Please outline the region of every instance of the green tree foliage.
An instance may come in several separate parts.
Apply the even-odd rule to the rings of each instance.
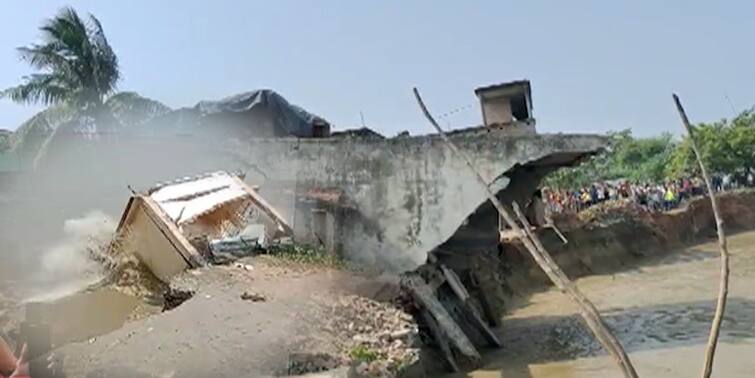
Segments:
[[[723,120],[712,123],[702,123],[693,127],[693,131],[701,152],[703,160],[711,172],[726,173],[732,173],[741,177],[755,169],[755,113],[752,109],[742,113],[731,121]],[[665,173],[672,177],[678,177],[699,172],[688,137],[686,135],[672,155],[669,166]]]
[[[18,48],[20,59],[39,71],[24,78],[23,84],[1,91],[2,97],[7,97],[17,102],[30,103],[41,103],[46,105],[63,104],[70,104],[80,109],[100,106],[106,97],[114,91],[120,76],[117,58],[106,38],[102,26],[97,18],[91,15],[86,19],[82,19],[73,8],[62,8],[55,17],[44,22],[40,29],[42,33],[42,43]]]
[[[647,138],[634,138],[629,129],[619,132],[609,134],[610,140],[608,149],[577,167],[559,170],[546,178],[546,184],[555,187],[570,189],[583,187],[595,182],[619,179],[625,179],[635,182],[661,182],[670,178],[677,178],[698,174],[699,170],[688,139],[686,135],[679,141],[675,141],[670,134]],[[749,172],[755,171],[755,110],[751,109],[743,112],[734,119],[695,125],[693,129],[705,163],[712,173],[731,173],[742,178]]]
[[[548,177],[546,181],[547,185],[563,188],[578,188],[600,181],[623,179],[639,182],[650,182],[659,181],[664,178],[666,167],[675,145],[670,134],[665,133],[658,137],[644,138],[633,138],[630,129],[614,133],[609,133],[609,148],[578,167],[559,170]]]

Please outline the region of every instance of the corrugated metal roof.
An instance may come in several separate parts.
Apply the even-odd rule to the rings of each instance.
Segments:
[[[226,172],[220,171],[191,180],[183,180],[179,182],[165,185],[151,192],[150,196],[176,224],[186,223],[225,204],[249,195],[249,194],[233,176]]]

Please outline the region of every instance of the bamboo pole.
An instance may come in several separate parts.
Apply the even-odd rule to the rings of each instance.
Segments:
[[[615,360],[626,377],[634,378],[638,376],[628,356],[619,342],[606,326],[595,307],[568,278],[551,258],[545,249],[536,247],[533,243],[537,243],[542,248],[542,245],[534,234],[530,233],[528,225],[524,224],[524,229],[518,225],[511,213],[506,209],[491,190],[488,184],[474,166],[468,156],[460,150],[456,146],[448,137],[428,111],[417,89],[413,88],[414,94],[422,112],[451,150],[462,158],[486,192],[488,197],[501,216],[512,230],[517,234],[532,257],[556,287],[573,300],[580,309],[580,314],[597,339]]]
[[[625,360],[631,368],[631,363],[625,353],[620,343],[607,328],[598,310],[594,305],[565,274],[558,266],[544,247],[536,234],[532,231],[529,223],[515,201],[512,206],[517,217],[522,224],[527,237],[532,240],[540,257],[546,266],[553,267],[554,273],[559,276],[557,280],[551,279],[559,290],[571,298],[577,304],[580,309],[580,314],[601,343],[610,353],[613,349],[617,354],[612,354],[623,369]]]
[[[705,359],[702,373],[702,377],[706,378],[711,376],[716,349],[728,295],[729,275],[729,256],[724,228],[724,223],[720,213],[717,199],[712,187],[712,184],[695,139],[692,127],[678,96],[673,93],[673,99],[684,126],[689,136],[691,144],[693,150],[707,188],[716,224],[720,253],[720,274],[718,295],[716,308],[710,331],[705,353]]]

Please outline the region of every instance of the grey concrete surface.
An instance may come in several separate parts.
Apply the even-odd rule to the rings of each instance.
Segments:
[[[51,158],[45,166],[21,182],[21,193],[7,211],[6,241],[14,242],[22,249],[29,240],[36,240],[27,249],[40,248],[40,238],[53,238],[60,234],[62,222],[93,209],[101,209],[117,219],[129,195],[127,186],[142,190],[158,182],[220,169],[243,171],[249,184],[259,185],[262,194],[297,228],[308,227],[310,208],[300,208],[302,194],[312,190],[340,192],[340,203],[350,210],[340,215],[341,225],[335,232],[335,243],[345,255],[369,264],[380,264],[396,270],[412,269],[424,260],[428,251],[448,240],[463,223],[487,201],[483,190],[463,162],[435,135],[383,139],[337,138],[311,139],[284,138],[243,140],[192,135],[135,136],[104,138],[86,144],[79,140],[64,153]],[[452,132],[451,137],[473,160],[495,192],[501,192],[509,186],[509,176],[519,167],[536,167],[538,172],[543,173],[596,151],[605,145],[607,138],[595,135],[547,135],[513,136],[503,130],[471,129]]]

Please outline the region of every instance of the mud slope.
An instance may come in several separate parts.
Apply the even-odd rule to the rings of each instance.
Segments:
[[[538,232],[545,246],[568,275],[573,278],[594,274],[606,274],[637,267],[639,258],[656,255],[691,244],[715,237],[715,224],[709,200],[705,198],[696,198],[682,208],[665,213],[649,213],[637,207],[628,206],[619,208],[592,209],[579,215],[562,215],[554,220],[568,240],[568,244],[563,244],[551,230]],[[513,243],[505,246],[504,257],[511,270],[508,282],[514,292],[520,292],[546,286],[548,282],[546,277],[533,262],[521,245]],[[755,228],[755,191],[748,190],[726,193],[718,197],[728,233]]]
[[[344,294],[370,294],[372,288],[366,280],[349,272],[305,266],[279,264],[273,259],[258,257],[244,260],[242,265],[209,267],[186,273],[176,278],[181,287],[195,292],[192,298],[176,308],[158,315],[127,323],[120,329],[82,342],[70,344],[57,349],[55,353],[64,359],[64,370],[67,377],[213,377],[270,376],[286,371],[291,353],[307,351],[320,345],[333,345],[332,335],[322,329],[331,306]],[[244,293],[263,296],[261,300],[244,299]]]

